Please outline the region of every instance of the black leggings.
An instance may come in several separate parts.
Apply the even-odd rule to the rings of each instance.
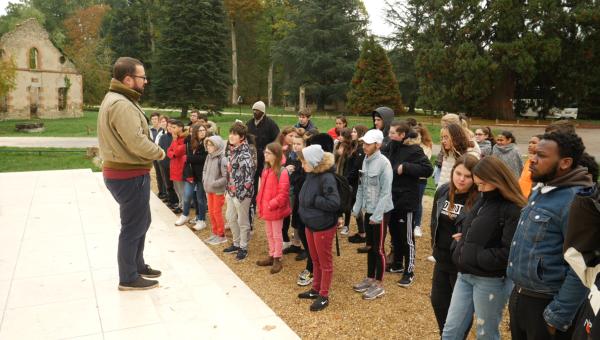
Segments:
[[[353,189],[352,204],[351,202],[350,208],[349,210],[344,212],[344,225],[349,227],[351,218],[352,207],[353,207],[356,201],[356,190]],[[356,218],[356,222],[359,234],[364,234],[365,232],[365,228],[362,214],[359,214]]]
[[[367,258],[368,258],[367,269],[367,277],[381,281],[382,281],[385,270],[386,263],[385,254],[385,239],[389,214],[384,214],[383,221],[378,224],[371,224],[370,221],[371,214],[366,213],[364,217],[364,226],[366,233],[366,245],[370,247]]]
[[[284,242],[290,242],[289,234],[288,233],[290,225],[291,219],[291,215],[289,215],[283,219],[282,230],[283,243]]]
[[[311,274],[313,271],[313,265],[309,250],[308,249],[308,244],[306,236],[306,232],[305,227],[302,227],[297,229],[300,238],[303,245],[304,251],[306,251],[307,255],[307,259],[306,270],[308,270]]]

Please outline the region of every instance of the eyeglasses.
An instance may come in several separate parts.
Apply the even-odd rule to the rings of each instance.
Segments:
[[[486,134],[480,133],[475,133],[475,135],[479,136],[483,136]]]
[[[149,78],[145,76],[131,75],[129,76],[136,78],[141,78],[145,80],[143,81],[148,81],[149,79]]]

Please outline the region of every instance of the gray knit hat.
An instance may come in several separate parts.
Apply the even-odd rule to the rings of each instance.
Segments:
[[[316,144],[308,146],[303,149],[302,150],[302,155],[306,162],[313,168],[314,168],[319,165],[319,164],[322,160],[324,155],[324,152],[321,146],[321,145]]]

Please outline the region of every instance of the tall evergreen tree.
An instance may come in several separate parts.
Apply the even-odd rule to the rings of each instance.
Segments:
[[[377,43],[372,36],[363,42],[360,58],[356,64],[356,71],[352,80],[347,103],[348,107],[353,114],[363,114],[372,112],[376,108],[383,105],[391,107],[396,113],[400,113],[404,112],[397,81],[390,62],[382,46]]]
[[[150,75],[156,100],[159,104],[180,107],[184,117],[190,106],[202,103],[223,104],[226,100],[229,81],[227,70],[227,61],[228,51],[226,47],[228,33],[222,1],[218,0],[171,0],[164,2],[166,19],[160,25],[161,34],[157,42],[153,71]]]
[[[295,9],[288,12],[289,20],[293,26],[289,30],[287,36],[277,43],[275,50],[276,61],[282,64],[288,73],[287,88],[294,94],[301,85],[306,87],[308,96],[314,98],[320,111],[324,109],[324,105],[335,100],[344,100],[351,79],[354,72],[354,66],[359,54],[360,39],[364,37],[367,15],[361,0],[332,0],[328,1],[314,0],[290,1]]]

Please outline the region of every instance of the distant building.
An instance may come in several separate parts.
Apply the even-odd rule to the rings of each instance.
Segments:
[[[0,99],[0,119],[17,119],[82,117],[83,92],[82,76],[71,61],[52,43],[47,32],[33,17],[18,25],[11,31],[0,37],[0,58],[13,58],[16,64],[16,86],[8,95]]]

